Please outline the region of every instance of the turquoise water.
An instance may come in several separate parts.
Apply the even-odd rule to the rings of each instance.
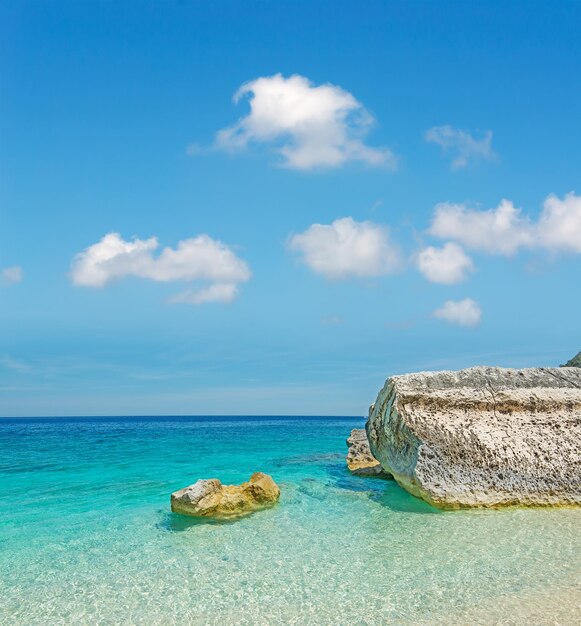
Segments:
[[[571,624],[580,622],[581,510],[512,509],[497,511],[438,512],[407,494],[391,481],[350,476],[345,467],[345,440],[351,428],[362,426],[363,420],[356,418],[126,418],[122,419],[0,420],[0,624],[455,624]],[[256,469],[270,473],[283,489],[278,506],[232,523],[200,523],[170,513],[169,494],[201,477],[218,477],[225,483],[245,481]]]

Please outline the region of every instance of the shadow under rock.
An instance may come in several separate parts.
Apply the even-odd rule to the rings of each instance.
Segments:
[[[351,491],[364,492],[374,492],[383,493],[386,482],[392,482],[391,479],[380,478],[378,477],[359,476],[351,474],[347,468],[345,462],[328,467],[328,473],[334,485],[339,488]]]
[[[171,512],[160,511],[161,515],[161,520],[155,525],[158,529],[171,532],[182,532],[188,530],[193,527],[205,525],[224,525],[233,524],[252,514],[228,519],[219,519],[199,517],[191,517]]]
[[[273,465],[277,467],[282,467],[292,465],[323,465],[334,464],[345,458],[345,455],[340,453],[324,453],[322,454],[310,454],[282,457],[274,461]]]
[[[373,493],[370,498],[389,509],[395,512],[411,513],[418,514],[442,514],[443,511],[412,495],[398,485],[394,479],[386,483],[384,491],[380,494]]]
[[[370,499],[395,512],[399,512],[423,514],[438,514],[443,512],[426,502],[410,494],[398,485],[394,479],[388,478],[358,476],[351,474],[344,465],[329,466],[329,474],[335,487],[349,491],[366,493]]]

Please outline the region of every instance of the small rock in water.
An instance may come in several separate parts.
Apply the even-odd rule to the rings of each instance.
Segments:
[[[347,442],[349,448],[346,461],[348,468],[354,475],[390,478],[391,474],[385,471],[372,454],[369,445],[365,429],[353,429]]]
[[[171,494],[171,510],[176,513],[197,517],[206,517],[216,519],[226,519],[244,516],[256,511],[272,506],[279,500],[280,490],[271,476],[257,471],[251,476],[250,481],[237,485],[224,485],[217,479],[200,479],[195,483]]]

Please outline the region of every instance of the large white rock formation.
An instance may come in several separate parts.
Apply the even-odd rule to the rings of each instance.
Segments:
[[[446,508],[511,505],[581,505],[581,368],[540,368],[516,370],[491,367],[477,367],[460,371],[428,372],[395,376],[387,380],[370,412],[367,429],[371,452],[406,490],[436,506]]]

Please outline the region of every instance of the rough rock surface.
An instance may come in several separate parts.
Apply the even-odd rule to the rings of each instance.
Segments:
[[[477,367],[460,371],[430,372],[395,376],[387,380],[370,412],[367,429],[371,452],[406,490],[434,505],[445,508],[511,505],[581,505],[581,368],[539,368],[516,370],[491,367]]]
[[[382,477],[387,478],[392,476],[384,470],[379,462],[372,454],[369,445],[365,429],[353,429],[347,441],[348,449],[347,459],[346,460],[348,468],[352,474],[356,475]]]
[[[224,485],[217,479],[202,479],[191,485],[171,494],[171,510],[177,513],[197,517],[204,517],[222,519],[240,517],[271,506],[279,500],[280,490],[272,478],[268,475],[257,471],[251,476],[250,481],[237,485]]]

